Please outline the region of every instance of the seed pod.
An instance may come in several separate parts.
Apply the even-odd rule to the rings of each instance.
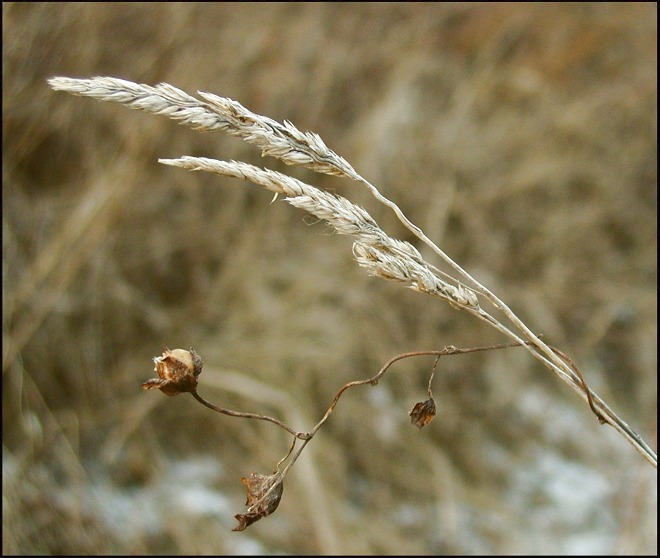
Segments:
[[[433,397],[425,401],[416,403],[412,410],[410,411],[409,415],[411,418],[411,423],[415,426],[420,429],[431,421],[434,417],[436,413],[436,406]]]
[[[197,383],[197,377],[202,372],[203,362],[192,347],[189,351],[181,349],[170,350],[166,348],[162,355],[153,359],[155,366],[154,370],[160,377],[150,379],[142,384],[142,389],[150,389],[159,388],[165,395],[172,396],[182,393],[196,391]]]
[[[283,480],[282,476],[279,472],[271,475],[264,475],[254,472],[248,478],[244,477],[240,480],[246,487],[248,491],[246,505],[249,508],[245,514],[238,514],[234,517],[240,522],[232,531],[243,531],[251,524],[272,513],[276,510],[280,502],[283,491]]]

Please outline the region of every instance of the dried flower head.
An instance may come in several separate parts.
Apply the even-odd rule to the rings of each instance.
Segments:
[[[235,531],[242,531],[251,524],[272,513],[277,509],[283,493],[283,477],[279,472],[272,475],[264,475],[254,472],[248,478],[244,477],[240,480],[247,488],[248,493],[247,497],[246,506],[248,506],[247,513],[243,514],[238,514],[234,517],[239,521],[239,525],[232,530]]]
[[[431,421],[434,417],[436,413],[436,406],[433,397],[423,402],[417,402],[409,414],[411,418],[411,423],[420,429]]]
[[[182,393],[196,391],[197,379],[202,370],[203,364],[201,359],[194,349],[186,350],[180,349],[170,350],[166,348],[162,355],[153,359],[155,366],[154,370],[160,378],[152,378],[142,384],[142,389],[150,389],[159,388],[165,395],[172,396]]]

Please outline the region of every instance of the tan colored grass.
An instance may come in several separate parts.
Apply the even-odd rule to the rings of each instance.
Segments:
[[[207,363],[207,396],[228,406],[285,418],[278,407],[229,389],[252,381],[290,394],[303,415],[301,430],[316,420],[342,382],[369,375],[397,351],[500,341],[502,336],[485,323],[430,297],[369,276],[352,261],[349,237],[329,235],[301,210],[269,202],[272,195],[214,175],[180,173],[155,161],[187,154],[263,165],[257,148],[222,134],[199,134],[152,116],[54,93],[45,83],[51,76],[113,75],[143,83],[169,82],[191,93],[200,88],[238,99],[255,112],[317,132],[475,278],[506,297],[516,314],[580,364],[591,386],[656,448],[657,416],[657,12],[654,4],[354,4],[125,3],[3,3],[3,350],[12,346],[18,325],[32,332],[14,359],[3,359],[3,544],[4,554],[219,554],[224,553],[397,554],[651,554],[657,550],[657,475],[612,429],[600,427],[586,407],[522,350],[467,356],[440,366],[434,386],[439,416],[419,433],[406,414],[424,391],[431,363],[404,363],[376,387],[348,392],[290,476],[280,509],[251,532],[247,549],[221,514],[178,514],[166,502],[185,503],[177,492],[157,504],[162,524],[156,532],[117,530],[100,512],[105,497],[135,495],[144,506],[115,509],[115,516],[135,524],[153,509],[149,500],[184,456],[205,456],[218,466],[211,488],[230,498],[230,514],[246,501],[237,478],[276,463],[286,442],[271,426],[217,419],[190,401],[146,396],[139,388],[164,344],[198,348]],[[270,168],[343,196],[364,208],[390,237],[412,243],[429,264],[438,258],[366,189],[270,159]],[[309,501],[302,466],[313,468],[329,503]],[[84,204],[113,197],[117,188],[125,193],[83,225]],[[64,246],[40,281],[33,274],[52,246]],[[14,294],[29,285],[21,314],[14,313]],[[92,508],[86,498],[103,482],[108,489]]]

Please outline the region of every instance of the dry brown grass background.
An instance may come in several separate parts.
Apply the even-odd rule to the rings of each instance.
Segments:
[[[592,388],[656,449],[657,445],[657,9],[655,4],[330,4],[256,3],[90,4],[3,3],[3,553],[196,553],[537,554],[655,554],[657,550],[657,472],[609,427],[600,427],[586,405],[522,350],[443,358],[433,385],[439,416],[420,432],[410,425],[407,411],[424,397],[432,359],[398,364],[376,387],[350,390],[290,473],[278,512],[240,533],[230,532],[246,498],[239,479],[253,471],[270,472],[289,442],[274,426],[215,415],[184,395],[173,398],[139,390],[163,347],[195,347],[205,361],[199,392],[225,407],[280,416],[302,431],[316,423],[342,383],[371,376],[397,352],[504,341],[483,324],[435,299],[368,276],[354,263],[348,241],[248,183],[160,166],[156,159],[191,155],[240,160],[282,171],[343,195],[364,206],[394,237],[414,241],[389,212],[353,184],[261,158],[257,149],[224,134],[198,134],[169,120],[51,91],[46,78],[107,75],[153,85],[164,80],[190,93],[201,90],[236,99],[255,112],[313,131],[391,199],[447,253],[504,300],[533,328],[579,363]]]

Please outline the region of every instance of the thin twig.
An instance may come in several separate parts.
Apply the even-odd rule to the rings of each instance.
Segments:
[[[262,420],[274,423],[284,429],[298,439],[307,440],[309,435],[307,433],[297,432],[292,428],[275,418],[267,416],[250,413],[235,411],[219,407],[207,401],[199,395],[197,391],[190,391],[194,398],[207,407],[215,411],[226,415],[235,417]]]

